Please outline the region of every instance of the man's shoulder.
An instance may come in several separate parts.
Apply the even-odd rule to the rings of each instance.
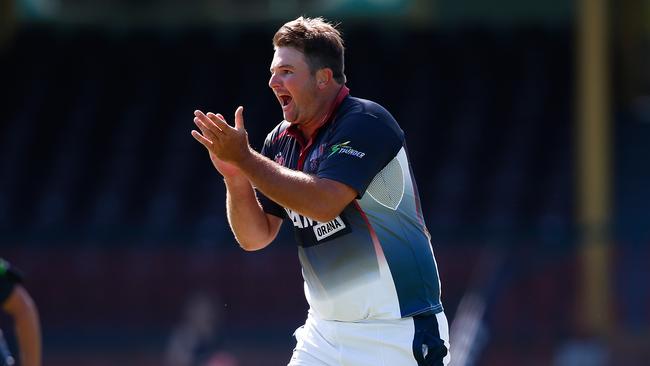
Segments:
[[[382,129],[382,125],[386,129],[391,130],[400,136],[403,134],[395,118],[390,114],[388,110],[378,103],[371,100],[354,97],[348,97],[341,106],[338,117],[339,123],[337,123],[339,128],[349,129],[350,128],[354,129],[359,128],[368,131],[378,129]]]
[[[364,120],[368,120],[379,121],[389,125],[393,124],[397,125],[397,122],[390,112],[380,104],[374,101],[356,97],[348,97],[343,103],[339,112],[339,116],[341,119]]]
[[[285,120],[284,120],[280,122],[267,134],[266,141],[271,143],[277,141],[277,139],[287,133],[287,129],[291,124]]]
[[[379,103],[372,100],[360,98],[358,97],[348,96],[342,104],[341,109],[345,114],[349,114],[354,115],[354,114],[375,113],[379,112],[384,113],[388,113],[388,111]]]

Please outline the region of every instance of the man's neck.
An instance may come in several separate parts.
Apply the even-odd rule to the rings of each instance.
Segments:
[[[299,130],[306,141],[310,141],[314,136],[319,128],[330,118],[338,98],[344,85],[339,85],[333,89],[325,96],[323,101],[320,106],[318,115],[314,118],[313,122],[299,127]]]

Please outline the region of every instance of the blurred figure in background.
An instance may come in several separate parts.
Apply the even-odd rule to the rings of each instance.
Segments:
[[[174,330],[170,337],[165,357],[165,365],[170,366],[237,366],[238,362],[235,357],[227,352],[221,350],[223,340],[220,331],[221,317],[215,303],[210,296],[203,292],[197,292],[190,297],[186,304],[182,321]]]
[[[37,309],[32,298],[24,286],[21,285],[22,277],[19,272],[6,261],[0,258],[0,304],[3,311],[11,317],[14,323],[20,358],[20,365],[25,366],[40,366],[42,354],[41,343],[41,333],[39,319]],[[14,364],[15,362],[8,349],[0,331],[0,353],[2,357],[0,364],[9,366]]]

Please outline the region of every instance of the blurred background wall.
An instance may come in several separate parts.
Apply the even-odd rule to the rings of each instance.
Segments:
[[[251,144],[259,149],[267,132],[283,117],[267,85],[274,30],[299,15],[323,16],[340,24],[346,41],[346,72],[351,93],[386,105],[404,128],[443,283],[443,302],[452,327],[453,365],[644,365],[650,360],[650,248],[650,1],[380,0],[200,0],[189,2],[166,0],[0,0],[0,255],[21,269],[41,312],[46,365],[184,365],[172,355],[186,339],[201,339],[195,350],[205,365],[285,365],[295,344],[291,334],[305,319],[306,305],[295,247],[287,224],[274,244],[261,252],[243,253],[232,239],[224,214],[224,187],[202,147],[190,137],[194,109],[233,114],[237,105],[243,105]],[[9,319],[0,318],[13,346]]]

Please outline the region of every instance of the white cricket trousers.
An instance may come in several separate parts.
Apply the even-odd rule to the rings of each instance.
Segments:
[[[345,322],[320,319],[310,311],[306,323],[295,331],[296,345],[288,366],[447,366],[450,360],[448,323],[444,311],[437,314],[415,316],[394,320],[368,320],[356,322]]]

